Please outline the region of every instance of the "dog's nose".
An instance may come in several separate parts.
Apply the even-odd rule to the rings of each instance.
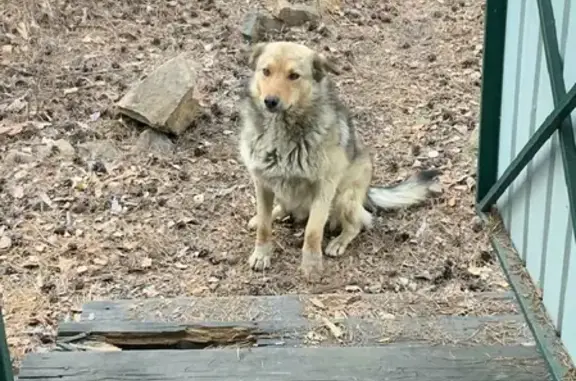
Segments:
[[[280,100],[279,99],[277,96],[266,96],[264,100],[265,106],[270,110],[274,110],[278,105]]]

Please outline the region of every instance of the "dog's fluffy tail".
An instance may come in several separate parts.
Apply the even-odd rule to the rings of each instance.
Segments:
[[[431,191],[430,187],[434,182],[435,178],[441,173],[437,170],[425,170],[414,175],[401,183],[389,186],[374,186],[370,187],[367,193],[367,208],[373,210],[377,208],[386,209],[393,209],[405,207],[416,204],[425,200],[430,195]]]

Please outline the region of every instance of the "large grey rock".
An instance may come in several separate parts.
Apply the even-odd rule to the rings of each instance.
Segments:
[[[153,128],[178,135],[183,133],[200,113],[200,104],[194,96],[194,91],[198,73],[196,65],[192,59],[185,52],[161,65],[143,80],[131,88],[118,103],[118,112],[139,121]]]
[[[246,14],[242,30],[242,35],[246,41],[254,43],[260,41],[268,33],[272,33],[280,31],[282,27],[282,22],[276,19],[272,16],[262,11],[252,10]]]
[[[274,16],[286,25],[291,27],[300,26],[308,22],[318,22],[320,15],[318,9],[314,6],[303,4],[291,4],[285,0],[278,0],[276,7]]]

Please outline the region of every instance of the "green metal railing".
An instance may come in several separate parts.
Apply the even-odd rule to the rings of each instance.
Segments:
[[[554,132],[559,131],[563,163],[569,198],[572,224],[576,234],[576,147],[570,114],[576,107],[576,83],[567,93],[563,77],[563,61],[560,54],[551,0],[538,0],[541,24],[541,29],[547,65],[550,76],[555,108],[539,127],[499,179],[497,175],[498,167],[498,147],[500,131],[500,112],[501,104],[505,37],[507,0],[487,0],[486,17],[485,47],[483,69],[482,109],[480,121],[477,200],[479,211],[487,212],[533,158],[539,150],[552,136]]]
[[[537,0],[540,22],[540,28],[553,97],[554,109],[543,122],[506,169],[498,179],[498,165],[504,58],[508,0],[486,0],[486,9],[483,72],[478,159],[478,175],[476,200],[478,213],[484,217],[517,177],[554,133],[558,132],[565,179],[568,192],[571,219],[574,237],[576,237],[576,146],[570,113],[576,108],[576,84],[567,92],[563,77],[564,63],[560,53],[555,20],[551,0]],[[554,380],[562,380],[562,367],[552,353],[540,326],[536,322],[528,300],[519,292],[523,287],[511,273],[506,256],[502,253],[503,247],[496,247],[500,262],[515,292],[521,308],[536,339],[539,348],[545,357]],[[561,277],[561,307],[564,304],[570,259],[568,255]]]
[[[12,366],[6,337],[2,312],[2,310],[0,306],[0,381],[14,381],[12,370]]]

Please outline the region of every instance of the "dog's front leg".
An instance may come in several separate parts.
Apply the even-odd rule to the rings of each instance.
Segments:
[[[250,267],[255,270],[264,270],[270,266],[273,249],[272,240],[272,212],[273,208],[274,194],[271,190],[267,188],[259,181],[255,178],[256,207],[257,211],[256,216],[256,239],[254,251],[249,258]]]
[[[336,184],[332,182],[322,182],[311,205],[308,219],[305,230],[304,244],[302,250],[302,257],[301,268],[307,280],[313,282],[318,281],[323,270],[322,257],[322,242],[324,231],[329,215],[333,197],[336,191]]]

